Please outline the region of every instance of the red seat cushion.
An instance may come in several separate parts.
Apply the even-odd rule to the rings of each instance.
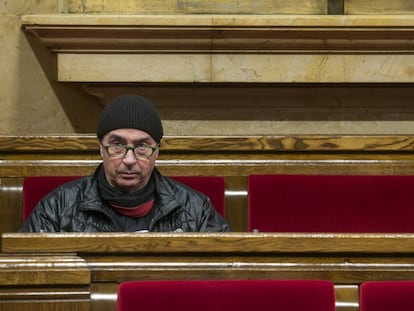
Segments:
[[[323,175],[253,175],[248,177],[248,228],[250,232],[255,229],[265,232],[385,232],[403,233],[414,232],[414,202],[411,192],[414,187],[414,176],[375,176]]]
[[[225,182],[224,177],[218,176],[171,176],[176,180],[183,183],[196,190],[208,196],[216,210],[224,217],[225,215]]]
[[[380,281],[374,282],[366,282],[361,284],[360,289],[360,311],[410,311],[414,310],[414,281]]]
[[[133,281],[121,283],[118,290],[117,311],[131,311],[142,310],[163,311],[167,310],[174,311],[214,311],[218,310],[235,311],[252,311],[256,310],[265,311],[285,310],[294,311],[335,311],[335,301],[334,286],[330,281],[312,280],[178,280],[176,281]]]

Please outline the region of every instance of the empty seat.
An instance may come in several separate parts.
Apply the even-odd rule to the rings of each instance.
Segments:
[[[298,311],[335,311],[335,301],[334,286],[330,281],[314,280],[178,280],[170,281],[133,281],[121,283],[118,289],[117,311],[124,311],[149,310],[156,311],[163,311],[167,310],[176,311],[217,311],[221,310],[230,311],[250,311],[254,310],[267,311],[281,310]]]
[[[375,176],[323,175],[253,175],[248,177],[248,231],[256,230],[266,232],[326,232],[403,233],[414,232],[414,225],[412,221],[414,214],[414,205],[411,193],[414,185],[414,176]]]
[[[23,184],[23,220],[25,220],[39,201],[52,190],[65,183],[71,181],[80,177],[81,176],[32,176],[24,178]],[[225,216],[225,183],[223,177],[215,176],[173,176],[173,178],[210,197],[212,203],[218,212],[223,216]]]
[[[361,283],[360,290],[360,311],[410,311],[414,310],[414,281],[374,281],[370,282]]]

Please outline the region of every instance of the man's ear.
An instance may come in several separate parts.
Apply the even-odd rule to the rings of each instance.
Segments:
[[[100,154],[103,159],[104,153],[103,155],[104,152],[102,144],[99,144]]]

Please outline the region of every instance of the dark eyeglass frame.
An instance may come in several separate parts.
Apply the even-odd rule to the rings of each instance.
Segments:
[[[106,151],[109,157],[112,158],[124,158],[127,154],[129,150],[132,150],[136,158],[147,159],[151,157],[154,153],[155,151],[159,149],[159,145],[154,146],[156,147],[147,146],[145,147],[146,149],[150,149],[153,151],[147,156],[143,156],[139,155],[139,156],[135,153],[135,149],[143,148],[142,146],[137,146],[119,145],[102,145],[102,146]],[[109,152],[109,148],[112,148],[110,147],[124,148],[125,150],[125,152],[121,155],[111,155]]]

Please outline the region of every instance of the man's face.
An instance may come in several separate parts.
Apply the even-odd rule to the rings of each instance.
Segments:
[[[155,165],[155,162],[158,156],[158,149],[148,158],[137,158],[132,150],[128,150],[125,156],[118,158],[110,157],[108,153],[103,146],[123,146],[125,145],[133,147],[147,145],[151,147],[155,147],[158,145],[149,134],[143,131],[135,129],[117,129],[106,133],[101,142],[100,153],[102,157],[105,174],[108,181],[113,187],[119,188],[126,192],[130,193],[142,188],[148,183]]]

